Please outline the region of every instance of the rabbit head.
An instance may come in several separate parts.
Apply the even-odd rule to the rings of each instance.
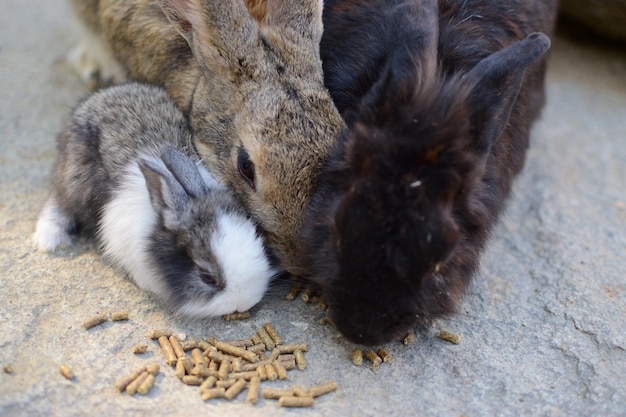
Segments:
[[[502,136],[526,69],[537,61],[549,47],[549,37],[537,33],[485,58],[466,74],[443,76],[436,62],[436,53],[422,53],[411,62],[395,62],[388,66],[386,72],[363,99],[355,125],[341,139],[320,180],[321,185],[315,194],[303,234],[313,280],[321,285],[329,311],[329,318],[348,340],[364,344],[380,344],[401,336],[421,317],[452,312],[465,290],[461,284],[437,285],[445,274],[455,250],[468,233],[480,233],[459,222],[460,212],[475,210],[469,199],[481,178],[492,144]]]
[[[274,253],[285,268],[296,275],[301,273],[302,246],[298,238],[310,197],[318,182],[318,176],[344,124],[324,86],[319,53],[319,43],[322,33],[322,0],[268,0],[263,25],[252,18],[242,0],[213,1],[191,0],[160,0],[162,10],[188,43],[201,73],[192,98],[190,117],[197,149],[204,162],[237,197],[263,230]]]
[[[157,216],[157,223],[151,236],[146,253],[154,273],[150,275],[142,274],[133,275],[140,286],[154,291],[170,302],[182,315],[200,317],[213,316],[240,311],[246,311],[260,301],[268,286],[272,271],[264,249],[263,242],[244,210],[222,187],[216,187],[208,172],[194,163],[188,156],[172,147],[167,147],[162,151],[161,159],[141,158],[138,164],[145,181],[153,209]]]

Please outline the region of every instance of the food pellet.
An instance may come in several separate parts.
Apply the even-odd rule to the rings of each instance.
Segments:
[[[438,337],[451,343],[456,344],[460,344],[462,336],[445,330],[441,330]]]
[[[176,364],[175,372],[175,376],[179,379],[182,379],[186,374],[186,370],[184,364],[184,358],[179,358]]]
[[[154,385],[156,379],[155,375],[151,374],[148,374],[148,375],[142,383],[138,387],[136,392],[142,395],[146,395]]]
[[[233,340],[226,342],[234,346],[245,348],[253,345],[251,339],[239,339],[237,340]]]
[[[296,364],[295,359],[290,359],[292,360],[281,360],[282,363],[286,370],[291,370],[296,368]]]
[[[262,397],[266,399],[278,399],[282,397],[289,396],[293,396],[293,391],[291,390],[287,390],[271,388],[264,388],[261,393]]]
[[[313,397],[303,397],[289,396],[285,396],[279,398],[278,402],[280,407],[311,407],[314,403]]]
[[[265,365],[259,365],[257,368],[257,373],[260,378],[260,379],[265,380],[267,379],[267,373],[265,367]]]
[[[253,345],[258,345],[262,343],[262,342],[258,335],[256,334],[255,334],[251,336],[250,340],[252,341]]]
[[[335,381],[332,381],[316,386],[313,387],[308,390],[308,394],[314,398],[335,391],[338,387],[336,382]]]
[[[67,379],[70,380],[74,378],[74,373],[72,369],[67,365],[66,364],[62,364],[59,369],[61,374]]]
[[[159,373],[160,367],[157,363],[152,363],[146,367],[146,371],[151,374],[156,376]]]
[[[250,404],[254,404],[258,401],[259,395],[260,383],[261,379],[258,376],[251,378],[249,383],[248,390],[245,401]]]
[[[133,346],[132,351],[135,354],[142,354],[148,351],[148,345],[146,344],[137,344]]]
[[[371,350],[369,350],[364,354],[371,363],[372,361],[372,365],[374,369],[378,367],[382,362],[382,360],[375,351]]]
[[[106,313],[101,313],[93,316],[87,319],[82,322],[82,326],[87,330],[108,321],[108,317]]]
[[[355,348],[352,353],[352,360],[353,364],[357,366],[361,366],[363,362],[363,354],[360,348]]]
[[[311,299],[313,295],[313,289],[309,287],[307,288],[306,288],[304,292],[301,296],[302,301],[303,301],[306,303],[308,303]]]
[[[254,353],[240,347],[234,346],[224,342],[216,342],[215,347],[224,353],[239,357],[244,359],[250,362],[258,362],[258,356]]]
[[[178,338],[174,335],[172,335],[168,339],[172,347],[177,358],[180,358],[185,356],[185,352],[182,345]]]
[[[243,362],[242,358],[240,358],[238,357],[231,362],[231,372],[241,372],[242,370]],[[258,358],[257,356],[257,360],[258,362]]]
[[[279,360],[275,360],[272,364],[279,379],[281,380],[288,379],[288,376],[287,371],[283,363]]]
[[[207,351],[213,346],[204,340],[199,340],[196,347],[202,350],[203,351]]]
[[[158,341],[160,345],[167,364],[171,366],[175,366],[177,362],[178,358],[175,353],[173,348],[167,336],[164,335],[160,337],[159,336]]]
[[[129,384],[136,379],[146,370],[146,366],[142,366],[142,367],[137,368],[134,370],[129,374],[123,378],[118,381],[115,385],[115,387],[120,393],[124,391]]]
[[[199,390],[201,391],[205,391],[210,389],[214,387],[216,382],[217,382],[217,378],[214,376],[210,376],[200,385]]]
[[[403,339],[402,342],[404,345],[409,345],[413,343],[414,342],[415,336],[414,332],[411,331],[407,333]]]
[[[227,379],[229,371],[230,371],[230,361],[227,360],[223,360],[220,364],[218,371],[218,379],[224,380]]]
[[[292,389],[293,394],[294,396],[303,397],[310,397],[311,395],[309,394],[307,390],[306,390],[302,387],[298,385],[294,385]]]
[[[194,368],[193,363],[191,358],[187,356],[180,358],[179,359],[180,362],[181,360],[185,369],[185,373],[187,374],[191,374]]]
[[[182,377],[182,382],[187,385],[190,385],[195,386],[195,385],[199,386],[203,383],[203,378],[193,375],[186,375]]]
[[[273,365],[271,364],[267,364],[266,366],[265,364],[265,369],[267,377],[268,380],[273,381],[277,379],[278,377],[277,373]]]
[[[302,371],[306,368],[307,364],[306,360],[301,350],[298,349],[293,352],[294,354],[295,362],[298,369]]]
[[[292,343],[288,344],[284,344],[276,347],[276,348],[280,354],[289,354],[293,353],[297,350],[300,350],[301,352],[305,352],[307,351],[307,347],[306,343]]]
[[[302,285],[300,284],[295,284],[291,289],[286,295],[285,298],[290,301],[291,301],[295,300],[302,288]]]
[[[246,348],[247,350],[256,354],[263,352],[265,350],[265,346],[263,343],[259,343],[248,347]]]
[[[267,332],[264,328],[260,328],[257,330],[257,334],[268,351],[269,349],[270,351],[276,347],[275,343],[273,341]]]
[[[258,376],[258,372],[256,371],[247,371],[245,372],[235,372],[231,373],[228,377],[231,379],[240,379],[249,380],[253,378]]]
[[[263,326],[267,333],[270,337],[276,346],[280,345],[284,342],[282,338],[278,333],[274,326],[270,323],[265,323]]]
[[[223,315],[223,318],[228,321],[233,320],[244,320],[249,318],[251,314],[247,311],[243,312],[236,312],[229,314]]]
[[[181,342],[181,345],[184,351],[189,351],[193,349],[198,347],[198,341],[191,339]]]
[[[242,379],[238,379],[232,386],[227,389],[223,397],[229,400],[232,400],[243,391],[247,384],[246,380]]]
[[[143,371],[140,375],[126,386],[126,393],[130,395],[134,395],[137,391],[138,388],[145,380],[150,374],[146,371]]]
[[[148,331],[148,338],[155,340],[160,338],[160,337],[164,336],[169,338],[173,333],[171,330],[165,330],[151,329],[149,330]]]
[[[228,379],[226,380],[219,380],[215,383],[216,387],[221,388],[227,389],[235,383],[237,381],[234,379]]]
[[[3,372],[9,374],[13,373],[14,371],[14,370],[11,364],[5,364],[3,367]]]
[[[193,365],[196,366],[200,365],[204,365],[204,360],[203,355],[201,350],[197,348],[196,348],[191,351],[191,356],[193,361]],[[187,355],[182,355],[185,356]]]
[[[201,399],[204,401],[217,398],[223,398],[225,393],[225,388],[214,388],[212,389],[204,390],[201,395]]]
[[[119,311],[111,313],[111,321],[121,321],[128,320],[129,318],[129,314],[127,310],[122,310],[120,311]]]
[[[376,351],[376,352],[380,358],[381,358],[384,363],[388,363],[392,361],[393,359],[392,355],[387,352],[384,348],[381,348]]]

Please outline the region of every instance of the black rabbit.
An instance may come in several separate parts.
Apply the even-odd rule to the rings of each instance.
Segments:
[[[302,238],[307,249],[311,279],[322,287],[331,320],[349,340],[363,344],[381,344],[401,336],[421,318],[433,318],[455,312],[479,264],[479,257],[509,193],[513,178],[523,166],[531,124],[539,115],[544,99],[545,53],[549,47],[556,14],[556,0],[486,1],[326,0],[324,14],[325,30],[320,48],[326,84],[348,125],[320,179],[320,187],[313,196]]]

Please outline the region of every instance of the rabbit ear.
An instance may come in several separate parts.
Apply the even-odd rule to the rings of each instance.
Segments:
[[[189,202],[189,196],[183,187],[167,168],[153,159],[141,158],[138,164],[141,171],[145,179],[150,198],[151,203],[156,213],[162,216],[165,227],[170,230],[174,230],[178,228],[180,223],[180,215]]]
[[[228,65],[238,64],[238,60],[246,57],[254,46],[258,37],[258,25],[252,18],[242,0],[158,0],[162,10],[179,33],[186,39],[203,70],[211,70],[203,62],[209,63],[213,66],[222,63],[226,60]]]
[[[316,45],[320,42],[323,30],[322,16],[323,6],[323,0],[267,0],[267,8],[266,23],[271,26],[290,29],[308,39],[311,39]]]
[[[166,146],[161,153],[161,158],[167,168],[189,196],[193,198],[198,198],[204,196],[208,193],[209,188],[201,175],[195,162],[187,155],[181,151],[171,146]]]
[[[525,70],[537,62],[550,47],[550,39],[544,33],[532,33],[523,40],[489,56],[481,61],[467,74],[466,78],[473,86],[470,93],[471,123],[478,137],[478,150],[482,153],[488,152],[491,146],[501,135],[507,125],[512,108],[522,84]]]

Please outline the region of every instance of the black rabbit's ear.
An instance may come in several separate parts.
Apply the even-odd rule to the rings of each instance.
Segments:
[[[533,33],[523,40],[489,56],[477,64],[464,78],[473,86],[470,94],[471,124],[478,142],[477,146],[481,153],[487,153],[493,144],[502,134],[508,122],[511,111],[521,87],[525,71],[539,60],[550,47],[550,39],[544,33]]]
[[[166,167],[158,160],[146,158],[141,158],[139,162],[139,167],[145,179],[152,206],[156,213],[162,217],[165,227],[170,230],[176,230],[180,225],[181,214],[189,202],[189,197],[184,188]]]
[[[193,198],[199,198],[207,195],[209,188],[202,177],[195,162],[187,155],[181,151],[171,146],[166,146],[161,153],[161,158],[167,168],[189,196]]]

